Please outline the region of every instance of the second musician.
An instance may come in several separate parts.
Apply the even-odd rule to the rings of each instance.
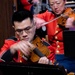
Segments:
[[[66,57],[64,55],[64,50],[63,39],[63,35],[62,34],[64,29],[65,31],[66,27],[70,27],[68,26],[73,27],[74,27],[73,23],[74,19],[75,16],[74,15],[71,19],[71,17],[69,18],[65,21],[65,19],[59,19],[60,22],[61,20],[60,24],[61,22],[61,26],[58,22],[58,19],[54,20],[54,21],[47,24],[46,25],[48,37],[50,44],[49,48],[51,52],[50,56],[49,57],[53,62],[53,64],[55,60],[56,61],[55,64],[56,62],[60,65],[63,65],[65,68],[66,70],[67,68],[67,72],[71,72],[71,71],[75,72],[75,59]],[[34,19],[37,27],[37,29],[43,26],[45,23],[50,21],[51,20],[55,19],[55,18],[60,16],[60,15],[65,13],[63,12],[68,12],[69,9],[72,10],[71,8],[67,8],[65,7],[66,1],[67,0],[49,0],[50,7],[52,8],[52,12],[48,11],[48,10],[45,12],[41,14],[34,15]],[[65,22],[65,26],[64,23]]]

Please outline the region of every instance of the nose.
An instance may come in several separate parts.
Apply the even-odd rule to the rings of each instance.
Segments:
[[[27,36],[28,35],[23,29],[22,34],[23,36]]]
[[[54,8],[58,8],[58,6],[55,2],[54,7]]]

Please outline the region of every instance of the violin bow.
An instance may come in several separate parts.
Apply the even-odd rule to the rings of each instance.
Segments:
[[[71,10],[71,11],[64,14],[62,14],[59,16],[49,21],[42,24],[42,26],[43,26],[56,20],[60,18],[60,17],[64,17],[70,13],[71,12],[75,11],[75,9]]]

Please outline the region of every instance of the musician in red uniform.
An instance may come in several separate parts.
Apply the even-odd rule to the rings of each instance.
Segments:
[[[49,22],[49,23],[46,24],[47,31],[48,37],[50,43],[50,47],[49,48],[51,52],[50,56],[49,57],[53,62],[55,64],[56,63],[60,65],[63,65],[67,71],[68,72],[72,71],[75,72],[75,59],[66,57],[64,56],[64,52],[63,39],[63,35],[62,34],[64,29],[65,31],[66,27],[75,27],[73,24],[74,18],[74,16],[70,18],[67,19],[64,26],[63,23],[64,25],[63,19],[60,23],[62,24],[58,24],[58,20],[57,19],[51,22],[48,21],[50,21],[56,18],[57,17],[61,16],[61,14],[72,11],[72,9],[70,8],[65,7],[66,0],[49,0],[50,7],[52,8],[52,12],[48,11],[48,10],[45,12],[41,14],[34,15],[35,18],[34,18],[37,28],[37,29],[43,26],[43,24],[44,26],[46,22]],[[58,19],[61,20],[61,19],[62,18]],[[55,63],[54,62],[55,60]]]
[[[13,29],[14,27],[15,33],[15,37],[13,37],[6,39],[4,44],[0,51],[0,59],[6,62],[12,62],[10,61],[14,62],[18,62],[21,63],[19,62],[24,63],[30,61],[29,59],[30,59],[31,52],[36,48],[32,43],[36,30],[36,26],[34,24],[33,19],[33,15],[30,11],[26,10],[22,10],[24,11],[17,11],[13,14],[12,19]],[[38,62],[38,63],[47,64],[49,63],[49,59],[45,56],[44,56],[40,58]]]

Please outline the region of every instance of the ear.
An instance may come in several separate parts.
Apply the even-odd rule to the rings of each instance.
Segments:
[[[14,28],[14,26],[11,27]]]

